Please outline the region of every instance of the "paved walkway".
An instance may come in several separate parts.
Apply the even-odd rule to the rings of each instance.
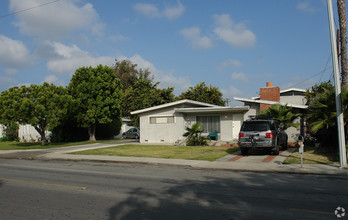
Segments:
[[[172,159],[138,157],[86,155],[78,155],[68,154],[68,153],[91,149],[102,148],[125,144],[118,142],[113,143],[102,143],[76,146],[60,148],[55,148],[44,150],[11,151],[0,151],[0,158],[15,158],[30,159],[53,160],[80,161],[112,162],[129,163],[156,164],[168,165],[187,166],[200,169],[212,169],[238,171],[253,172],[269,172],[288,173],[311,174],[321,174],[344,175],[348,175],[348,169],[342,169],[337,166],[339,165],[314,165],[304,164],[302,169],[300,164],[281,164],[291,153],[294,149],[280,152],[278,156],[259,154],[256,152],[251,152],[251,156],[244,156],[240,155],[240,151],[230,155],[228,155],[213,162],[194,160]],[[24,157],[20,157],[20,155],[24,155]]]

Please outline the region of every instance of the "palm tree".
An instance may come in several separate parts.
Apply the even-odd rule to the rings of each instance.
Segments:
[[[187,137],[186,142],[187,145],[190,146],[194,146],[207,145],[207,137],[202,137],[201,134],[203,131],[202,125],[198,123],[194,124],[193,124],[191,128],[187,127],[186,126],[186,130],[187,132],[182,135],[185,137]]]
[[[300,125],[297,123],[292,122],[301,115],[293,112],[292,108],[285,105],[275,104],[277,105],[273,105],[269,108],[261,112],[260,115],[263,116],[276,120],[280,123],[280,127],[283,131],[284,130],[290,127],[297,127]]]

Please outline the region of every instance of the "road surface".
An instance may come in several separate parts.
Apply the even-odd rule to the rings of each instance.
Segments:
[[[0,159],[0,219],[106,219],[239,219],[336,219],[334,212],[337,207],[348,208],[348,177],[316,175],[238,172],[196,169],[173,166],[161,166],[137,164],[70,162],[61,162]]]

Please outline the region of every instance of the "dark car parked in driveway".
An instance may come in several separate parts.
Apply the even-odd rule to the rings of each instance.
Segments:
[[[243,155],[247,155],[250,148],[263,149],[267,150],[271,153],[278,155],[279,153],[279,147],[282,146],[286,150],[287,146],[288,137],[285,131],[281,130],[278,125],[277,121],[273,120],[261,119],[250,119],[243,122],[239,135],[238,144]]]
[[[132,138],[139,139],[140,135],[140,129],[138,128],[130,128],[130,129],[122,134],[123,139],[130,138]]]

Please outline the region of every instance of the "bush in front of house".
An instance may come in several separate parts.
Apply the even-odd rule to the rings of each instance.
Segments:
[[[186,130],[187,132],[182,135],[185,137],[186,137],[186,145],[189,146],[206,146],[208,143],[209,137],[205,136],[202,136],[203,128],[202,130],[202,125],[198,123],[194,124],[193,124],[191,128],[187,127],[186,126]]]

